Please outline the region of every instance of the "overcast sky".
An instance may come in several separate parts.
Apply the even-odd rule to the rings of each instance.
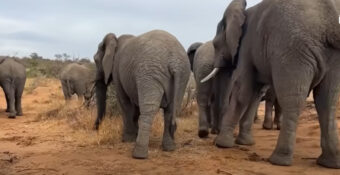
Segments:
[[[44,57],[53,58],[56,53],[63,53],[65,52],[74,57],[87,57],[91,59],[96,51],[98,44],[107,32],[112,32],[117,35],[126,34],[138,35],[154,29],[160,29],[165,30],[176,36],[186,49],[192,42],[210,40],[214,37],[218,21],[222,18],[223,12],[231,0],[2,0],[0,7],[0,55],[19,56],[28,56],[31,52],[36,52]],[[248,0],[248,7],[252,6],[261,0]]]

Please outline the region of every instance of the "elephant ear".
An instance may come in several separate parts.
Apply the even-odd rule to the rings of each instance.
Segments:
[[[117,39],[115,35],[111,33],[110,33],[106,35],[102,43],[102,46],[104,51],[104,55],[102,59],[102,67],[104,74],[105,84],[107,84],[110,78],[112,73],[113,67],[114,58],[117,46]]]
[[[189,47],[187,51],[187,55],[188,55],[191,67],[191,70],[193,70],[193,63],[195,54],[197,50],[202,44],[201,42],[198,42],[194,43]]]
[[[243,30],[242,31],[242,27],[244,23],[246,18],[245,14],[246,2],[245,0],[233,0],[227,8],[226,12],[225,13],[225,20],[226,27],[225,31],[226,37],[227,47],[228,45],[229,49],[233,62],[234,63],[235,56],[237,55],[239,45]]]

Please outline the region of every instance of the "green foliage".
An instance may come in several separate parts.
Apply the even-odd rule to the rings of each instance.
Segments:
[[[78,62],[87,66],[92,69],[96,66],[88,59],[84,58],[78,61],[74,61],[68,60],[70,56],[65,53],[61,54],[55,54],[55,60],[47,59],[43,58],[36,53],[31,53],[30,57],[26,57],[22,58],[21,59],[17,58],[18,59],[25,65],[27,73],[27,77],[32,78],[37,77],[58,78],[59,75],[63,67],[73,62]],[[64,60],[61,59],[63,58]]]

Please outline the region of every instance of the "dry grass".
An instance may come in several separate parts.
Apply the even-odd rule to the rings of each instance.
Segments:
[[[54,122],[56,127],[60,127],[60,125],[67,125],[72,131],[71,133],[73,138],[81,145],[113,145],[121,142],[122,128],[123,128],[121,116],[112,117],[106,116],[101,125],[99,131],[95,131],[93,128],[96,116],[96,111],[93,107],[88,109],[81,105],[78,101],[74,100],[66,104],[64,101],[55,101],[50,104],[50,108],[37,116],[36,121]],[[182,113],[182,117],[177,118],[178,128],[176,135],[180,136],[186,133],[189,133],[197,129],[197,121],[193,115],[195,113],[189,110],[196,110],[196,104],[185,110],[187,112]],[[152,127],[152,132],[151,136],[158,139],[162,138],[164,127],[164,122],[162,112],[160,112],[155,116]]]
[[[32,94],[36,88],[37,89],[38,87],[42,87],[47,85],[48,84],[48,80],[51,80],[44,77],[38,77],[36,78],[30,78],[26,80],[25,87],[25,92],[28,94]]]
[[[118,114],[112,116],[112,113],[108,112],[101,125],[99,130],[95,131],[93,128],[96,117],[96,111],[95,106],[86,109],[81,102],[77,100],[72,100],[66,104],[58,80],[52,79],[35,78],[33,79],[28,79],[26,90],[26,93],[41,93],[40,86],[48,86],[48,90],[45,89],[49,95],[41,101],[41,99],[36,103],[42,103],[46,100],[44,111],[39,111],[35,121],[43,122],[52,129],[59,130],[61,127],[70,130],[68,137],[72,137],[74,141],[75,141],[81,145],[113,145],[121,142],[121,138],[123,126],[121,116]],[[197,118],[197,107],[196,103],[190,103],[186,108],[181,111],[180,115],[177,119],[178,130],[177,130],[176,135],[181,136],[191,131],[196,131],[198,123]],[[152,132],[151,137],[161,141],[163,133],[164,125],[163,115],[161,111],[155,116],[152,127]],[[108,108],[117,109],[117,105],[115,102],[113,106],[107,106]],[[33,89],[30,91],[27,89]],[[111,100],[110,96],[108,100]]]

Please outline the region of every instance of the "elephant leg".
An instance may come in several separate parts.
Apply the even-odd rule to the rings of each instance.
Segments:
[[[285,66],[281,66],[273,67],[273,80],[274,86],[278,101],[282,108],[283,116],[282,124],[276,147],[269,160],[272,164],[286,166],[291,165],[293,157],[293,153],[295,144],[297,121],[311,86],[312,81],[314,77],[314,71],[309,65],[303,64],[298,64],[295,62],[290,64],[288,63],[286,64],[290,66],[288,70]],[[277,65],[282,65],[278,63]]]
[[[258,108],[260,102],[262,97],[254,95],[253,99],[249,105],[248,108],[242,117],[240,121],[239,128],[239,133],[236,140],[236,143],[242,145],[252,145],[255,143],[253,138],[252,131],[252,126],[254,122],[254,118]]]
[[[164,91],[161,85],[156,82],[151,82],[147,80],[137,82],[138,94],[138,98],[140,110],[140,114],[138,122],[138,135],[136,140],[136,144],[132,156],[139,159],[144,159],[148,157],[148,153],[149,137],[151,129],[152,124],[154,117],[159,110],[162,98],[164,94]]]
[[[8,104],[7,104],[9,107],[9,118],[14,118],[16,117],[15,102],[15,90],[13,86],[13,82],[6,82],[3,87],[4,89],[5,94],[7,94],[8,98]]]
[[[10,112],[9,102],[9,98],[7,93],[3,93],[5,94],[6,102],[7,107],[6,108],[6,112]]]
[[[81,86],[80,84],[76,84],[74,90],[76,92],[74,92],[77,96],[79,104],[80,103],[81,103],[85,100],[84,97],[85,91],[85,87]]]
[[[168,107],[164,109],[164,128],[162,146],[164,151],[171,151],[175,150],[176,146],[174,140],[174,134],[177,127],[176,123],[173,123],[172,118],[173,120],[174,115],[176,115],[175,112],[173,103],[171,103]]]
[[[322,153],[317,160],[317,163],[320,165],[331,168],[340,168],[340,154],[338,137],[336,116],[336,110],[339,96],[340,82],[340,63],[336,69],[337,70],[331,70],[325,77],[319,85],[313,90],[316,108],[318,113],[320,126],[321,130],[321,141]]]
[[[257,123],[259,120],[258,113],[257,109],[254,116],[254,123]]]
[[[199,84],[199,86],[197,88],[197,102],[199,110],[199,119],[198,136],[201,138],[205,138],[208,136],[209,132],[210,122],[209,124],[209,119],[211,116],[211,112],[210,107],[211,109],[211,104],[209,104],[211,99],[211,83],[210,81],[203,84]]]
[[[66,85],[63,81],[62,84],[62,89],[64,96],[65,100],[70,100],[71,98],[71,93],[69,92],[69,88],[67,87],[67,83]]]
[[[274,105],[275,110],[274,123],[277,127],[277,130],[280,130],[282,117],[282,111],[281,107],[276,99]]]
[[[212,117],[212,123],[211,134],[218,134],[219,132],[219,122],[220,124],[219,117],[220,114],[219,111],[220,110],[216,100],[215,102],[211,104],[211,111],[213,111],[212,114],[211,119]]]
[[[135,142],[137,137],[138,129],[139,108],[131,102],[129,98],[125,93],[121,86],[122,85],[117,84],[115,88],[117,93],[118,101],[121,107],[123,115],[123,125],[124,123],[123,130],[122,141],[125,142]]]
[[[19,83],[18,82],[15,92],[15,107],[17,116],[21,116],[23,115],[21,101],[22,96],[24,88],[24,83],[23,85]]]
[[[227,109],[222,118],[221,130],[219,134],[215,140],[215,144],[219,147],[228,148],[233,147],[234,143],[234,135],[233,137],[234,130],[240,119],[244,115],[247,110],[249,105],[253,102],[253,97],[255,97],[256,91],[256,84],[254,74],[253,72],[246,72],[251,70],[240,69],[234,73],[232,79],[230,92],[227,93],[230,94],[230,100],[229,104],[223,104],[228,105]],[[248,130],[249,125],[247,120],[252,119],[251,123],[253,123],[253,119],[255,112],[253,112],[251,117],[247,118],[249,119],[244,118],[244,131]],[[252,112],[249,110],[247,116]],[[253,103],[254,106],[257,103]],[[253,109],[252,107],[248,109]]]
[[[265,113],[263,125],[263,129],[265,129],[269,130],[273,129],[272,110],[273,112],[273,101],[269,99],[268,98],[265,102]]]

